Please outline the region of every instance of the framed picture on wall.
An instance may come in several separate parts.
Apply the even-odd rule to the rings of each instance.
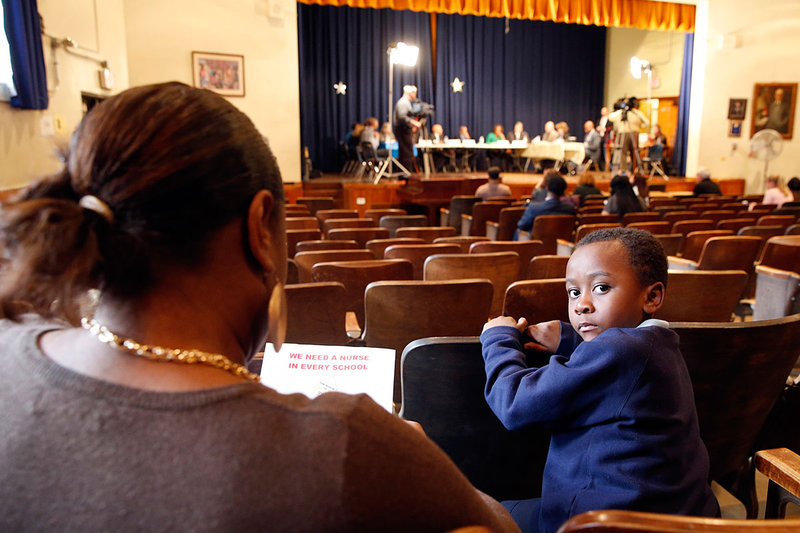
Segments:
[[[747,99],[729,99],[728,119],[733,120],[740,121],[745,119]]]
[[[731,120],[729,128],[729,137],[741,137],[742,121],[738,120]]]
[[[201,52],[192,52],[192,63],[194,87],[208,89],[225,96],[245,96],[244,63],[243,55],[237,55]]]
[[[791,139],[793,134],[793,127],[798,83],[756,83],[754,91],[751,130],[751,136],[763,129],[772,129],[778,132],[786,139]]]

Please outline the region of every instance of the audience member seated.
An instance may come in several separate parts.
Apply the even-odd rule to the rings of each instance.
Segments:
[[[486,324],[480,337],[487,379],[484,396],[495,414],[510,431],[539,426],[553,432],[542,481],[542,498],[503,502],[524,532],[541,531],[553,532],[570,517],[591,510],[617,509],[712,517],[719,516],[719,507],[709,485],[710,458],[700,435],[690,375],[679,349],[679,339],[666,322],[652,318],[664,301],[668,264],[660,243],[647,231],[618,228],[594,231],[579,242],[567,265],[566,286],[570,324],[553,320],[529,326],[526,318],[497,317]],[[542,366],[532,366],[527,351],[555,354]]]
[[[419,431],[386,411],[364,395],[323,394],[312,400],[300,394],[284,395],[264,386],[246,366],[269,338],[279,348],[286,314],[283,290],[287,266],[283,184],[275,157],[251,121],[220,95],[175,82],[134,88],[113,96],[88,112],[74,134],[62,170],[22,191],[0,214],[0,237],[5,256],[0,290],[4,319],[0,321],[0,345],[5,366],[0,375],[0,403],[3,420],[0,436],[0,531],[273,531],[446,530],[480,524],[495,532],[517,530],[500,504],[477,492],[444,453]],[[90,315],[79,318],[89,309],[88,290],[100,289]]]
[[[527,207],[517,226],[518,230],[531,231],[535,218],[541,215],[576,214],[575,205],[571,202],[564,199],[564,194],[567,185],[565,179],[554,171],[550,170],[545,173],[545,178],[547,194],[544,202],[531,202]]]
[[[785,202],[793,201],[793,193],[786,187],[782,176],[774,175],[768,177],[766,181],[766,190],[761,204],[777,205],[778,207],[782,206]]]
[[[800,202],[800,178],[796,177],[792,177],[788,182],[787,187],[791,193],[793,197],[792,202]]]
[[[379,134],[377,130],[379,123],[376,117],[370,117],[365,120],[363,129],[360,136],[360,142],[363,143],[367,142],[372,145],[374,151],[377,155],[378,148],[380,143]]]
[[[629,179],[626,175],[617,175],[610,181],[610,190],[611,194],[604,207],[603,214],[618,214],[620,221],[626,213],[648,211],[640,197],[637,196]]]
[[[517,121],[514,125],[513,130],[509,137],[509,140],[514,141],[522,141],[529,142],[529,136],[528,132],[524,131],[524,125],[521,121]]]
[[[710,180],[710,171],[705,167],[700,167],[697,172],[696,179],[697,182],[693,190],[693,196],[699,196],[702,194],[712,194],[721,195],[721,190],[718,184]]]
[[[602,194],[602,191],[596,187],[593,173],[587,171],[580,175],[578,184],[573,193],[573,194],[578,196],[580,200],[580,205],[583,205],[587,195],[597,195]]]
[[[556,141],[559,137],[559,133],[556,129],[553,121],[547,121],[544,126],[544,132],[541,136],[541,140],[547,142],[552,142]]]
[[[500,174],[501,170],[499,167],[493,166],[488,169],[488,182],[479,186],[475,193],[475,196],[481,197],[482,201],[485,201],[492,197],[511,196],[512,194],[510,187],[502,183]]]

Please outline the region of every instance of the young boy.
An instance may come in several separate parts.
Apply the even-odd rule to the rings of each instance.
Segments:
[[[708,484],[709,458],[700,437],[690,378],[679,349],[678,338],[666,322],[650,318],[663,302],[667,277],[667,261],[660,243],[646,231],[618,228],[592,232],[578,244],[567,265],[566,286],[571,326],[555,321],[529,326],[524,318],[497,317],[486,324],[481,337],[487,377],[485,396],[492,409],[506,427],[513,430],[535,424],[553,432],[544,474],[541,499],[505,503],[523,531],[554,531],[569,517],[587,511],[609,508],[716,517],[720,510]],[[554,355],[542,368],[528,367],[523,349],[523,332]]]

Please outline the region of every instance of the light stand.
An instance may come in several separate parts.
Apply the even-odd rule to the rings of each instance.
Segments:
[[[648,81],[647,86],[648,123],[648,133],[652,132],[652,104],[651,100],[652,96],[652,66],[649,61],[633,56],[630,63],[631,73],[635,79],[642,79],[642,73],[646,73]]]
[[[393,128],[393,69],[395,64],[403,65],[412,67],[416,65],[419,49],[417,46],[410,46],[403,42],[390,43],[387,52],[389,60],[389,83],[388,106],[388,122]],[[408,176],[412,173],[402,165],[392,154],[392,150],[389,148],[387,158],[380,166],[373,183],[377,184],[384,175],[393,176],[399,175]],[[397,165],[401,172],[393,173],[393,165]],[[399,146],[399,140],[395,137]]]

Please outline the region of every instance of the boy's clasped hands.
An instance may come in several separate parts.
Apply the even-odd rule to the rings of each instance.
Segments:
[[[482,332],[494,327],[502,326],[515,327],[520,333],[530,337],[530,341],[524,343],[523,347],[528,350],[533,350],[554,353],[559,345],[561,336],[561,323],[557,320],[542,322],[537,324],[529,325],[526,319],[523,317],[516,321],[512,317],[506,316],[499,316],[488,321],[484,326]]]

